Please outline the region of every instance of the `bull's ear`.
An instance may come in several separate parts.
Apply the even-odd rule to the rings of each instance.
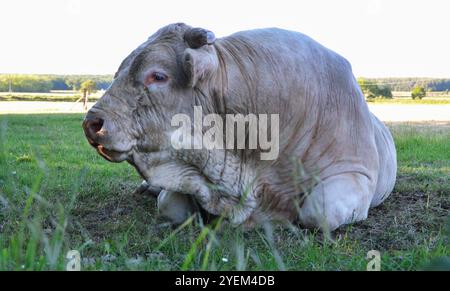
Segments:
[[[212,45],[215,41],[215,37],[212,32],[201,28],[192,28],[185,32],[184,39],[188,46],[183,55],[183,62],[184,70],[188,79],[188,85],[192,87],[198,84],[198,82],[211,76],[218,67],[218,61],[216,51]]]
[[[183,62],[184,70],[186,74],[188,81],[188,86],[193,87],[198,84],[199,81],[204,80],[211,76],[218,68],[218,61],[217,56],[214,49],[210,48],[203,48],[195,49],[187,48],[184,53],[183,58]]]

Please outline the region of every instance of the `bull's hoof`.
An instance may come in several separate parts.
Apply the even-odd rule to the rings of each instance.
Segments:
[[[162,189],[158,187],[155,187],[150,185],[145,181],[143,181],[139,187],[133,192],[133,196],[134,195],[151,196],[157,198]]]

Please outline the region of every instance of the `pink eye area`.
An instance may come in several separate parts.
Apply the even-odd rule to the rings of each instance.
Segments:
[[[158,72],[154,72],[152,73],[151,73],[145,78],[144,85],[147,86],[154,83],[159,83],[166,82],[168,79],[167,75],[166,75],[163,73]]]

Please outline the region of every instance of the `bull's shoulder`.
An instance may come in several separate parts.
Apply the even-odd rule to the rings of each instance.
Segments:
[[[242,31],[234,33],[227,37],[223,38],[225,40],[239,40],[261,45],[264,44],[272,44],[281,46],[285,47],[288,42],[291,46],[295,46],[301,44],[305,45],[314,44],[315,42],[312,38],[300,32],[299,32],[273,27],[270,28],[262,28]]]
[[[256,51],[261,50],[270,51],[274,55],[279,55],[285,58],[288,56],[295,58],[301,58],[303,62],[310,63],[317,69],[318,65],[324,68],[323,63],[331,64],[326,69],[337,69],[341,74],[343,71],[352,72],[351,63],[345,58],[339,54],[323,45],[307,35],[300,32],[273,27],[270,28],[265,28],[255,29],[237,32],[229,36],[222,39],[223,43],[230,44],[235,48],[244,47],[250,47]]]

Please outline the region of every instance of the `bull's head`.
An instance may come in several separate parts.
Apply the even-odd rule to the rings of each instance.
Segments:
[[[213,45],[215,38],[213,33],[204,29],[190,27],[184,24],[172,24],[161,29],[135,50],[123,61],[115,75],[112,85],[88,113],[83,123],[83,127],[89,143],[106,159],[113,162],[119,162],[130,159],[135,152],[153,152],[162,150],[170,145],[170,138],[167,133],[171,131],[171,116],[180,113],[190,114],[199,89],[213,77],[218,69],[218,59],[216,51]]]

